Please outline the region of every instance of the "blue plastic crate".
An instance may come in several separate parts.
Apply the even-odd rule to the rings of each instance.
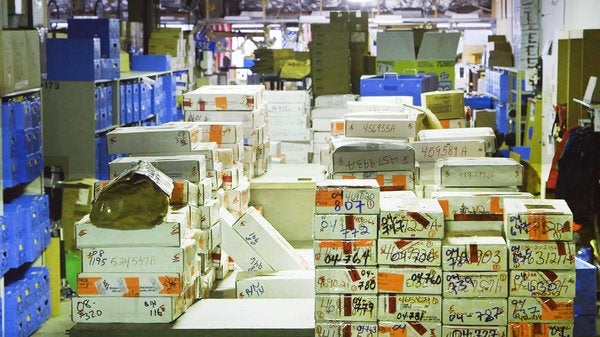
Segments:
[[[576,257],[576,295],[574,301],[574,311],[575,315],[596,315],[597,311],[596,287],[596,267]]]
[[[574,324],[573,337],[590,337],[597,336],[596,321],[596,315],[575,315]]]
[[[133,94],[133,85],[132,83],[128,83],[127,85],[126,83],[126,96],[127,114],[126,118],[125,123],[130,123],[134,122],[134,113],[133,108],[134,110],[133,103],[134,99]]]
[[[25,262],[30,263],[34,262],[38,257],[40,257],[43,250],[43,245],[44,243],[41,228],[37,228],[32,231],[32,233],[27,234],[24,240],[24,256]]]
[[[8,224],[7,224],[4,216],[2,215],[0,215],[0,245],[1,245],[9,241],[9,239]]]
[[[140,111],[140,91],[139,82],[136,82],[132,84],[132,92],[133,96],[132,98],[133,120],[135,122],[140,121],[141,116]]]
[[[30,96],[27,98],[28,102],[29,100],[32,123],[32,127],[36,127],[41,126],[41,116],[42,112],[41,103],[41,98],[38,96]]]
[[[488,109],[492,108],[492,101],[491,97],[487,96],[466,96],[464,99],[464,104],[465,106],[469,106],[472,110],[479,109]]]
[[[36,153],[31,153],[24,157],[17,158],[16,162],[17,170],[17,183],[29,183],[43,173],[43,153],[39,152]]]
[[[1,277],[9,270],[8,263],[8,243],[6,242],[0,242],[0,277]]]
[[[3,219],[4,217],[4,223],[7,227],[7,234],[9,243],[15,241],[21,240],[24,236],[26,232],[25,226],[21,225],[23,223],[26,216],[26,211],[17,199],[13,202],[4,204],[3,208],[4,212]]]
[[[495,103],[496,117],[496,129],[499,133],[506,134],[509,132],[508,127],[508,112],[505,104],[503,104]]]
[[[47,80],[84,81],[91,81],[100,79],[100,41],[97,39],[47,39]]]
[[[16,129],[16,127],[14,105],[17,104],[9,101],[5,102],[2,102],[2,126],[3,130],[12,130]]]
[[[120,78],[120,60],[115,58],[100,58],[100,79],[112,80]]]
[[[131,70],[136,71],[170,71],[172,67],[172,59],[170,55],[131,55]]]
[[[22,130],[33,127],[33,117],[31,109],[31,105],[27,100],[20,102],[14,102],[12,107],[14,111],[15,127],[18,130]]]
[[[17,167],[16,159],[3,156],[2,161],[2,180],[4,188],[10,188],[15,186],[18,184],[17,173],[18,168]]]
[[[110,58],[118,58],[119,54],[120,44],[119,45],[120,33],[119,20],[115,19],[99,18],[76,18],[67,20],[68,26],[68,38],[99,38],[100,44],[101,57]]]
[[[413,96],[413,105],[421,105],[421,93],[438,90],[438,80],[437,75],[433,74],[415,75],[400,75],[393,73],[388,73],[380,76],[363,76],[360,80],[360,96]]]
[[[12,129],[8,130],[3,128],[2,137],[2,157],[4,162],[8,159],[13,159],[17,157],[16,129]]]
[[[108,166],[109,162],[109,157],[107,149],[106,138],[103,134],[102,136],[96,138],[96,178],[100,180],[105,180],[109,179],[109,170]]]
[[[8,249],[7,252],[7,264],[9,268],[17,268],[26,262],[25,257],[25,238],[20,238],[17,240],[12,241],[7,244]]]
[[[127,88],[125,84],[120,84],[119,89],[119,110],[119,122],[120,124],[124,124],[127,118]]]

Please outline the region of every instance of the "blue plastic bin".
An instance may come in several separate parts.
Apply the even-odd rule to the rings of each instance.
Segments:
[[[413,96],[413,105],[421,105],[421,93],[438,90],[438,79],[436,74],[399,75],[395,73],[388,73],[378,76],[363,76],[360,81],[360,96]]]

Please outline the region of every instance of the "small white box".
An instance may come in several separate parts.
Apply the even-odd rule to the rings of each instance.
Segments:
[[[364,180],[360,178],[355,180],[326,180],[317,182],[315,198],[315,213],[324,214],[379,214],[380,209],[379,202],[380,189],[376,180],[372,179]]]
[[[534,199],[532,194],[525,192],[479,192],[475,191],[467,192],[445,191],[431,192],[431,198],[438,200],[444,212],[444,216],[446,220],[463,221],[502,221],[504,212],[503,207],[503,200],[509,198]]]
[[[347,215],[341,214],[314,214],[313,221],[313,238],[317,240],[336,240],[359,239],[377,239],[378,217],[376,214],[351,214]]]
[[[257,161],[257,152],[258,146],[256,145],[246,145],[248,146],[244,146],[243,153],[243,157],[241,161],[243,163],[253,163]]]
[[[306,115],[302,115],[298,116],[286,116],[278,117],[268,116],[268,125],[269,131],[273,131],[282,129],[293,128],[310,128],[310,118]]]
[[[208,110],[253,110],[262,106],[263,102],[264,86],[260,85],[210,85],[203,86],[195,90],[184,93],[183,98],[183,106],[185,110],[197,110],[201,111]]]
[[[252,111],[202,111],[188,110],[184,111],[184,121],[189,122],[241,122],[245,128],[260,127],[264,122],[264,111],[261,109],[256,109]]]
[[[461,298],[476,297],[501,297],[506,298],[508,295],[508,274],[506,271],[486,272],[478,272],[457,271],[453,272],[443,272],[442,295],[445,297],[457,297]]]
[[[332,159],[330,172],[334,173],[339,172],[358,172],[411,171],[415,170],[414,150],[409,144],[404,141],[398,140],[389,140],[339,137],[331,140],[330,147],[330,151],[332,155]]]
[[[184,205],[182,206],[172,206],[170,210],[170,214],[183,214],[186,218],[189,224],[190,228],[196,229],[200,229],[201,221],[201,216],[202,216],[200,207],[188,205]]]
[[[329,268],[325,267],[315,268],[314,274],[315,282],[315,287],[314,292],[318,294],[336,293],[377,294],[377,267],[343,267],[345,268],[335,267]]]
[[[411,322],[405,321],[397,322],[399,321],[387,322],[379,321],[378,326],[379,330],[377,336],[380,337],[397,337],[395,336],[412,337],[437,336],[441,336],[442,330],[442,323],[436,323],[412,321]]]
[[[529,297],[520,297],[510,296],[508,299],[508,322],[543,322],[547,323],[564,322],[570,322],[572,325],[574,318],[574,302],[573,298]]]
[[[380,265],[378,271],[378,293],[425,294],[440,295],[442,292],[442,269],[439,267],[386,267]]]
[[[235,188],[231,190],[225,190],[225,198],[224,203],[227,209],[231,212],[239,216],[247,210],[249,201],[250,193],[250,182],[244,181]]]
[[[414,148],[415,154],[415,160],[419,162],[434,162],[438,159],[453,157],[486,157],[485,144],[483,140],[457,140],[452,142],[446,141],[421,141],[411,142],[410,145]]]
[[[573,241],[573,215],[568,205],[565,200],[555,199],[534,200],[504,199],[504,210],[505,236],[507,239],[520,240],[536,240],[569,241]]]
[[[119,157],[109,163],[110,176],[114,178],[124,171],[132,167],[141,160],[147,161],[172,179],[177,181],[186,180],[196,183],[206,177],[206,158],[202,155],[194,156],[185,155],[181,156],[147,157]]]
[[[507,337],[507,331],[506,326],[476,326],[454,325],[448,325],[444,324],[442,328],[442,333],[441,337],[471,336],[484,336]],[[519,335],[519,337],[532,336],[534,335]]]
[[[164,151],[148,153],[136,152],[138,153],[131,153],[131,156],[135,157],[144,156],[153,156],[157,157],[170,156],[191,156],[195,157],[202,154],[205,158],[206,166],[207,173],[210,170],[214,170],[216,166],[220,164],[218,161],[218,156],[217,151],[218,147],[216,143],[212,142],[203,142],[193,146],[191,149],[184,151]]]
[[[365,294],[315,294],[315,320],[339,320],[362,321],[376,321],[378,316],[377,296]]]
[[[234,155],[233,151],[235,151],[231,148],[219,148],[217,149],[218,157],[218,161],[221,162],[223,169],[229,169],[233,166],[234,162]]]
[[[223,188],[226,190],[230,190],[235,188],[239,186],[240,182],[242,181],[243,171],[243,164],[236,161],[235,165],[228,169],[223,169]]]
[[[428,129],[419,131],[417,135],[417,140],[422,141],[443,141],[452,142],[456,140],[484,140],[486,153],[491,154],[496,153],[496,137],[492,128],[486,127],[476,127],[474,128],[441,129]]]
[[[576,275],[574,270],[515,270],[510,272],[510,296],[557,297],[574,298],[576,291],[576,282],[575,284]]]
[[[219,209],[221,206],[219,200],[215,199],[210,199],[212,200],[207,201],[204,205],[199,207],[201,216],[200,228],[205,229],[211,228],[215,224],[219,221],[220,217],[219,213]]]
[[[285,154],[289,152],[312,152],[313,148],[311,142],[286,142],[282,141],[280,144],[281,152]]]
[[[399,266],[397,265],[416,266],[439,266],[441,263],[441,241],[433,239],[398,239],[385,238],[378,239],[377,260],[379,264]]]
[[[315,107],[345,107],[347,103],[351,101],[356,101],[358,97],[357,95],[349,94],[332,94],[328,95],[320,95],[315,98]]]
[[[377,263],[377,249],[375,240],[314,240],[314,261],[315,265],[320,267],[325,266],[329,267],[342,266],[375,266]]]
[[[155,247],[133,247],[129,248],[125,247],[89,248],[82,249],[82,272],[91,273],[128,272],[135,273],[143,272],[178,273],[183,275],[186,280],[195,278],[195,256],[197,253],[197,242],[190,239],[185,241],[182,247],[163,247],[159,249]]]
[[[264,90],[264,99],[266,104],[275,103],[304,103],[309,104],[310,100],[310,95],[309,91],[305,90]]]
[[[244,131],[244,145],[259,145],[263,143],[265,139],[265,133],[266,135],[265,127],[261,127],[257,128],[245,128]]]
[[[421,295],[399,294],[391,294],[379,294],[378,297],[379,306],[378,311],[378,319],[381,321],[414,321],[438,323],[442,321],[442,298],[438,295]]]
[[[123,230],[98,227],[91,223],[88,215],[75,224],[75,228],[74,232],[75,236],[76,247],[80,249],[84,248],[107,247],[142,247],[146,246],[165,247],[179,247],[189,237],[192,226],[189,219],[189,214],[168,214],[163,222],[151,228],[146,229],[128,230]]]
[[[394,104],[398,105],[400,104],[412,106],[413,104],[413,96],[360,96],[358,99],[359,102],[364,102],[368,104]]]
[[[271,266],[277,270],[291,270],[306,269],[307,265],[300,257],[295,250],[289,243],[254,207],[250,207],[233,225],[233,229],[265,259]]]
[[[385,172],[355,172],[347,173],[339,172],[332,175],[332,179],[373,179],[377,180],[381,191],[410,190],[414,189],[416,182],[415,173],[412,171],[389,171]]]
[[[269,138],[273,140],[288,141],[312,141],[312,134],[313,130],[308,128],[291,128],[273,129],[269,128]]]
[[[119,127],[107,133],[107,145],[109,154],[119,154],[123,153],[136,154],[152,154],[164,152],[172,152],[176,153],[189,152],[197,145],[201,142],[200,131],[195,125],[152,126]]]
[[[182,294],[185,289],[194,283],[185,284],[186,280],[179,274],[175,273],[79,273],[77,277],[77,292],[79,296],[121,297],[149,297],[178,296]]]
[[[506,298],[443,298],[443,319],[442,321],[444,325],[497,325],[506,325],[508,316],[507,311],[507,302]]]
[[[414,137],[416,134],[416,120],[412,119],[406,119],[387,117],[385,119],[379,116],[371,118],[352,117],[346,116],[345,120],[345,136],[350,137],[377,138],[382,139],[397,139]]]
[[[544,269],[573,270],[575,267],[575,256],[576,252],[574,242],[560,241],[528,241],[508,240],[508,249],[510,253],[509,264],[509,268],[523,270],[537,270]]]
[[[202,142],[214,142],[218,144],[229,144],[243,142],[243,123],[239,122],[170,122],[162,125],[169,126],[177,126],[191,124],[200,130],[200,138]]]
[[[249,299],[260,298],[313,298],[315,295],[315,284],[314,271],[310,270],[295,270],[291,271],[263,272],[238,272],[236,275],[236,293],[237,298],[245,298]]]
[[[446,237],[443,242],[442,251],[442,267],[444,271],[507,271],[507,250],[506,241],[500,236],[462,236],[460,237]]]
[[[194,297],[186,294],[176,297],[78,297],[71,298],[72,306],[71,317],[73,322],[78,323],[169,323],[177,319],[194,301]]]
[[[315,321],[315,337],[373,337],[377,336],[378,327],[376,322],[361,322],[339,321]]]
[[[459,158],[452,157],[439,159],[435,162],[435,183],[441,186],[456,187],[472,186],[491,187],[514,186],[521,186],[523,183],[523,165],[510,158],[493,157],[477,158]]]
[[[336,129],[340,127],[338,124],[333,125],[342,116],[334,117],[317,117],[313,115],[312,120],[311,118],[312,125],[312,129],[316,132],[331,132],[332,126],[334,126]],[[345,122],[344,120],[344,124],[345,126]]]
[[[240,161],[243,159],[244,151],[244,142],[242,139],[242,141],[235,143],[223,143],[219,145],[219,148],[232,149],[233,153],[233,160],[236,161]]]
[[[266,108],[269,119],[275,117],[298,117],[303,116],[308,117],[307,114],[311,111],[305,103],[267,103]]]
[[[435,239],[442,239],[444,236],[444,220],[443,211],[437,200],[431,199],[405,199],[381,198],[380,205],[379,238],[412,238]]]
[[[313,132],[313,142],[316,143],[323,144],[327,144],[329,139],[332,135],[331,132],[327,131],[326,132],[322,131],[317,131]]]
[[[225,209],[221,207],[220,212],[222,236],[222,242],[221,247],[230,256],[241,269],[248,271],[274,271],[273,267],[264,260],[253,248],[250,244],[233,229],[233,225],[236,220],[234,216]]]
[[[348,102],[346,106],[348,113],[363,112],[370,112],[374,113],[383,112],[391,112],[400,114],[405,112],[404,103],[389,102],[384,102],[370,101],[360,100],[358,101]]]
[[[573,322],[559,323],[517,323],[513,322],[508,324],[508,330],[509,332],[508,337],[522,337],[524,336],[546,337],[574,336],[574,326]]]

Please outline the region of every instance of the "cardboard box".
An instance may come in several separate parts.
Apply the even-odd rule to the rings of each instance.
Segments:
[[[438,295],[417,295],[395,294],[380,294],[378,300],[379,304],[378,313],[378,319],[381,321],[414,321],[438,323],[442,321],[442,298]]]
[[[292,116],[273,116],[269,115],[268,120],[268,125],[269,131],[273,131],[278,130],[289,128],[310,128],[310,119],[308,115]]]
[[[333,123],[339,119],[339,117],[317,117],[313,116],[311,120],[312,122],[312,129],[316,132],[327,132],[331,130],[332,124]]]
[[[307,268],[306,262],[302,260],[295,250],[289,243],[254,207],[250,207],[233,225],[233,229],[265,259],[271,266],[277,270],[301,270]]]
[[[570,323],[508,323],[508,337],[544,337],[567,336],[575,336],[578,334],[574,334],[574,326],[572,322]]]
[[[379,227],[379,238],[412,238],[435,239],[442,239],[444,236],[444,216],[443,211],[436,199],[399,199],[388,198],[381,199]]]
[[[107,134],[107,138],[108,154],[115,154],[127,153],[132,154],[144,154],[164,152],[173,152],[177,153],[184,152],[191,152],[195,146],[201,144],[200,129],[192,124],[179,124],[181,125],[163,126],[149,126],[119,127]]]
[[[309,91],[305,90],[264,90],[264,100],[266,104],[281,103],[299,103],[310,104],[311,95]]]
[[[330,127],[329,134],[332,136],[340,136],[345,134],[345,121],[342,119],[334,119],[330,121]],[[329,143],[329,137],[328,137],[326,142],[324,143]]]
[[[521,270],[510,272],[510,292],[511,296],[554,297],[559,297],[574,298],[576,291],[576,276],[575,271],[569,270]]]
[[[443,272],[442,294],[445,298],[454,297],[462,298],[475,297],[508,297],[509,282],[508,281],[508,273],[505,271],[483,272],[475,272],[458,271],[454,272]]]
[[[368,100],[363,100],[363,96],[360,101],[355,101],[347,102],[347,113],[364,112],[371,112],[375,113],[382,112],[390,112],[395,113],[399,115],[404,115],[408,118],[408,114],[405,110],[405,104],[412,104],[412,96],[397,96],[407,99],[402,102],[388,102],[386,101],[382,102],[378,100],[374,101]],[[364,96],[367,97],[374,97],[372,96]]]
[[[312,129],[299,127],[297,128],[269,129],[269,135],[270,139],[284,141],[308,141],[312,140]]]
[[[184,294],[177,297],[72,297],[72,304],[71,319],[76,323],[170,323],[179,317],[194,300],[188,295]]]
[[[334,179],[376,179],[382,191],[410,190],[414,189],[417,180],[413,171],[389,171],[385,172],[361,172],[341,173],[343,172],[334,173],[332,177]]]
[[[438,295],[442,293],[442,269],[439,267],[386,267],[380,265],[378,271],[378,287],[377,289],[379,293],[392,293],[415,294],[429,294]]]
[[[197,183],[201,180],[206,177],[206,158],[202,155],[181,155],[179,156],[148,156],[138,157],[134,156],[126,157],[120,157],[113,160],[109,164],[110,177],[114,178],[124,171],[134,166],[138,161],[143,160],[147,161],[159,170],[163,172],[172,179],[178,181],[185,180]]]
[[[339,320],[362,321],[376,321],[378,317],[378,307],[377,305],[378,299],[376,295],[340,294],[315,294],[315,320]]]
[[[227,170],[232,168],[234,164],[234,152],[232,148],[219,148],[217,149],[218,161],[221,162],[221,163],[224,170]]]
[[[243,142],[244,138],[243,131],[243,123],[239,122],[171,122],[161,125],[163,126],[173,126],[192,125],[200,131],[200,140],[203,142],[214,142],[218,144],[232,144],[240,142]]]
[[[508,316],[507,311],[507,302],[506,298],[444,298],[443,301],[442,323],[445,325],[499,325],[506,325]]]
[[[394,139],[414,137],[416,134],[416,120],[407,118],[394,118],[394,116],[385,117],[381,115],[378,115],[370,118],[366,117],[353,117],[347,116],[345,119],[345,136],[350,137],[374,138],[387,139]]]
[[[330,268],[324,267],[316,268],[314,272],[315,284],[314,293],[321,294],[328,294],[335,293],[344,294],[348,293],[361,294],[376,294],[378,290],[378,272],[377,267],[348,267],[334,267]]]
[[[410,143],[415,152],[415,160],[418,162],[434,162],[439,159],[451,157],[486,157],[485,144],[483,140],[460,140],[448,142],[449,141],[441,141],[418,141]]]
[[[117,247],[95,248],[84,248],[81,250],[82,260],[82,272],[100,273],[119,272],[130,272],[134,273],[145,272],[178,273],[187,275],[191,278],[195,277],[196,268],[194,267],[197,250],[197,242],[191,239],[187,239],[181,247],[163,247],[159,249],[155,247]]]
[[[230,190],[238,187],[242,181],[243,171],[243,164],[236,159],[236,164],[231,167],[227,169],[223,169],[222,174],[223,178],[223,188],[226,190]]]
[[[317,182],[315,197],[315,213],[322,214],[378,214],[380,209],[379,204],[379,186],[376,180],[372,179],[364,180],[360,178],[355,180],[326,180]]]
[[[572,323],[574,318],[573,302],[573,298],[527,297],[522,297],[510,296],[508,299],[508,322],[530,322],[534,323],[539,322],[551,323],[560,322],[568,322]]]
[[[211,199],[201,206],[199,206],[201,216],[200,229],[206,229],[210,228],[220,220],[219,209],[221,205],[218,199]]]
[[[145,247],[149,246],[160,247],[180,247],[190,235],[192,226],[189,220],[189,215],[183,214],[169,214],[162,223],[149,229],[127,230],[110,229],[98,227],[90,222],[88,215],[75,224],[75,232],[76,247],[80,249],[86,248],[105,247]]]
[[[436,184],[443,186],[453,187],[476,186],[487,187],[520,186],[523,184],[523,165],[511,158],[492,157],[480,158],[455,158],[443,158],[436,161],[434,175]]]
[[[259,127],[264,124],[265,112],[260,108],[250,111],[237,111],[233,110],[221,111],[210,111],[184,110],[184,121],[189,122],[242,122],[244,128],[254,128]]]
[[[379,329],[378,336],[383,337],[394,337],[399,336],[412,337],[435,336],[441,336],[442,330],[442,326],[440,323],[418,322],[414,321],[388,322],[379,321],[378,326]]]
[[[171,274],[159,273],[79,273],[77,277],[77,295],[84,296],[117,297],[150,297],[179,296],[188,287],[194,283],[185,284],[186,280],[179,274],[175,273]]]
[[[219,86],[208,85],[186,93],[183,96],[183,103],[184,109],[203,111],[206,110],[253,110],[263,106],[263,101],[264,85],[217,85]]]
[[[377,263],[377,249],[375,240],[314,240],[314,260],[315,266],[319,267],[328,266],[326,267],[345,266],[375,266]]]
[[[236,275],[236,293],[237,298],[246,298],[250,299],[259,298],[313,298],[315,295],[315,284],[314,271],[310,270],[296,270],[292,271],[262,272],[238,272]]]
[[[448,91],[438,91],[421,93],[421,105],[435,114],[438,119],[459,119],[465,117],[464,102],[464,92],[461,90],[450,90]]]
[[[488,127],[477,127],[475,128],[445,129],[432,129],[422,130],[417,133],[417,141],[442,141],[451,142],[459,140],[483,140],[485,144],[485,153],[492,154],[496,152],[496,137],[494,131]]]
[[[358,96],[353,94],[329,94],[327,95],[320,95],[315,97],[315,101],[314,106],[317,107],[345,107],[348,101],[356,101]]]
[[[507,250],[506,241],[500,236],[462,236],[460,237],[446,237],[443,242],[442,249],[442,267],[444,271],[507,271]]]
[[[222,165],[218,161],[218,155],[217,151],[218,147],[216,143],[212,142],[204,142],[193,146],[192,148],[186,151],[164,151],[148,153],[131,153],[131,156],[135,157],[138,156],[155,156],[159,157],[168,156],[197,156],[202,155],[205,157],[207,176],[209,171],[217,169],[222,169]]]
[[[415,167],[414,150],[405,142],[398,140],[385,140],[357,138],[333,138],[330,144],[330,151],[332,155],[332,160],[329,171],[334,173],[341,172],[362,172],[367,171],[371,172],[398,171],[414,171]]]
[[[503,217],[503,200],[509,198],[513,198],[534,199],[532,194],[525,192],[477,192],[475,191],[469,192],[441,191],[431,193],[431,198],[436,199],[440,204],[444,212],[444,217],[446,220],[463,221],[502,221]]]
[[[238,186],[231,190],[225,190],[225,197],[224,204],[227,209],[238,216],[241,216],[243,212],[247,211],[249,201],[250,193],[250,182],[243,182]]]
[[[448,325],[444,324],[442,328],[442,337],[470,336],[486,336],[507,337],[506,326],[476,326],[454,325]]]
[[[249,271],[274,271],[273,267],[264,260],[253,248],[250,244],[233,229],[233,225],[236,221],[235,217],[225,209],[221,208],[219,211],[221,220],[222,240],[221,247],[235,262],[242,270]]]
[[[347,112],[346,108],[342,105],[335,105],[337,106],[318,107],[318,106],[314,107],[311,111],[311,117],[313,120],[313,125],[315,119],[320,118],[327,118],[331,119],[336,118],[343,118]],[[318,98],[324,96],[319,96]]]
[[[376,322],[369,322],[329,321],[315,321],[315,337],[359,337],[363,336],[368,337],[372,337],[377,336],[378,326]]]
[[[565,241],[526,241],[508,240],[509,262],[509,268],[523,270],[539,270],[543,269],[558,270],[571,270],[575,269],[575,256],[576,252],[574,243]]]
[[[378,216],[375,214],[354,214],[350,215],[338,214],[314,214],[313,227],[313,238],[316,240],[336,240],[359,239],[377,239],[378,221]]]
[[[573,215],[568,205],[565,200],[538,200],[504,199],[504,211],[505,234],[507,239],[522,240],[545,240],[568,241],[573,240]]]
[[[303,102],[301,103],[267,103],[266,108],[269,118],[278,117],[308,117],[310,110],[310,106]]]
[[[416,266],[439,266],[441,263],[441,241],[433,239],[401,239],[383,238],[378,240],[377,260],[379,264],[399,266],[397,265]]]

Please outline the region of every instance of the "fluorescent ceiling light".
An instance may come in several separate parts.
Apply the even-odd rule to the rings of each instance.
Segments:
[[[330,19],[326,17],[321,15],[304,15],[306,16],[301,16],[299,17],[299,21],[300,23],[321,24],[326,24],[330,23]]]
[[[403,17],[400,15],[375,15],[373,22],[377,24],[384,25],[389,24],[387,25],[399,24],[403,23]]]

